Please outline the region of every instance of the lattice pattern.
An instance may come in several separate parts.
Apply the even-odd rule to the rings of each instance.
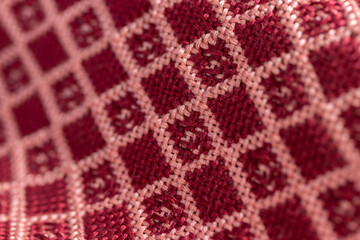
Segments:
[[[0,8],[0,239],[262,239],[266,240],[285,239],[360,239],[360,49],[360,15],[359,0],[243,0],[1,0]]]

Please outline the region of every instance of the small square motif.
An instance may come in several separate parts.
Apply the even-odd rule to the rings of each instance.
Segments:
[[[39,239],[48,240],[67,240],[71,238],[70,228],[67,221],[53,222],[48,221],[46,222],[40,222],[32,224],[30,228],[29,239],[30,240],[41,240]]]
[[[186,173],[186,179],[193,194],[201,219],[206,223],[215,221],[217,217],[222,217],[225,215],[230,215],[234,212],[238,212],[243,208],[243,204],[240,198],[239,194],[234,185],[234,181],[229,174],[229,170],[225,166],[225,161],[219,157],[216,161],[212,161],[209,165],[203,165],[202,167]]]
[[[85,239],[111,239],[132,240],[136,237],[132,229],[131,220],[128,215],[128,211],[125,205],[118,205],[108,209],[106,208],[100,211],[96,211],[91,213],[86,213],[83,219],[85,232]]]
[[[38,0],[21,0],[17,2],[12,6],[12,10],[19,25],[22,29],[24,31],[29,31],[33,29],[43,22],[45,18],[45,16],[41,2]]]
[[[136,190],[144,188],[148,184],[152,184],[154,181],[159,180],[164,177],[170,177],[171,169],[162,153],[161,154],[161,149],[158,145],[157,141],[153,137],[153,133],[151,130],[148,134],[139,139],[134,142],[129,144],[125,147],[119,148],[119,154],[124,162],[127,168],[129,173],[128,173],[132,180],[132,184]]]
[[[204,126],[204,119],[200,118],[199,112],[192,112],[190,116],[186,117],[182,120],[176,120],[174,124],[169,124],[168,131],[171,132],[171,140],[173,141],[174,149],[178,151],[178,158],[182,159],[184,163],[190,163],[198,159],[202,154],[206,154],[212,147],[212,141],[208,134],[208,128]]]
[[[133,22],[151,9],[151,5],[148,0],[130,0],[132,1],[126,0],[105,0],[105,2],[111,14],[116,27],[117,28],[119,29],[132,22]]]
[[[286,184],[286,176],[281,171],[282,167],[280,163],[277,162],[275,154],[271,152],[271,145],[265,144],[264,146],[255,150],[249,150],[244,154],[241,155],[238,160],[243,164],[242,170],[247,173],[247,180],[251,185],[251,190],[255,195],[257,199],[264,198],[270,195],[274,194],[275,191],[282,190]]]
[[[206,49],[200,49],[198,53],[190,57],[190,59],[194,64],[193,68],[197,70],[197,76],[202,79],[202,84],[205,84],[207,86],[214,86],[219,83],[223,82],[227,79],[231,79],[235,75],[237,74],[237,65],[233,62],[233,58],[229,54],[229,49],[226,45],[225,41],[218,39],[215,45],[208,44],[210,46]]]
[[[300,168],[302,174],[307,181],[314,179],[318,176],[334,169],[343,167],[345,163],[338,151],[337,147],[327,132],[327,130],[320,122],[320,118],[316,117],[314,119],[308,120],[304,123],[281,130],[280,135],[284,140],[289,149],[290,153],[293,157],[297,166]]]
[[[236,143],[238,142],[240,138],[244,139],[249,135],[264,129],[264,126],[262,122],[259,114],[254,104],[247,93],[245,85],[241,84],[239,87],[230,92],[215,99],[209,99],[208,104],[209,108],[210,108],[219,124],[222,131],[222,138],[228,141],[229,144]]]
[[[185,204],[181,202],[182,198],[177,192],[178,188],[171,186],[166,190],[162,190],[161,194],[154,193],[150,198],[145,199],[142,203],[146,208],[145,212],[147,215],[146,220],[149,224],[148,228],[153,234],[157,235],[170,233],[174,229],[179,229],[180,227],[188,225],[187,221],[187,213],[184,212]]]
[[[68,209],[68,205],[67,200],[68,198],[67,193],[66,184],[64,180],[58,180],[53,183],[40,186],[29,186],[25,188],[26,194],[26,211],[27,215],[31,216],[40,214],[51,213],[65,213]]]
[[[309,53],[309,58],[315,70],[324,93],[330,100],[338,97],[343,93],[360,86],[360,46],[355,39],[349,38],[345,38],[338,42],[334,42],[317,50]]]
[[[156,73],[144,79],[143,78],[141,83],[151,100],[156,112],[160,115],[166,114],[169,110],[173,109],[182,104],[186,101],[190,100],[194,95],[190,91],[187,84],[184,80],[183,76],[180,75],[179,70],[175,67],[173,61],[160,70],[157,70]]]
[[[325,208],[328,212],[329,219],[333,225],[335,232],[341,237],[346,237],[351,235],[358,231],[360,227],[360,191],[356,189],[354,184],[352,182],[348,182],[335,189],[329,189],[324,193],[320,194],[319,198],[321,199]]]
[[[106,111],[107,109],[108,116],[111,120],[111,124],[115,129],[116,133],[122,135],[132,131],[135,126],[139,126],[144,122],[145,118],[145,113],[141,109],[132,93],[128,92],[124,95],[126,96],[117,100],[113,100],[111,103],[106,106]]]
[[[292,114],[296,111],[300,109],[305,105],[308,104],[307,96],[304,89],[304,85],[301,81],[300,76],[296,72],[296,66],[292,65],[288,65],[287,69],[283,71],[281,69],[279,74],[271,74],[267,79],[262,79],[261,84],[265,87],[266,91],[265,91],[269,98],[268,101],[272,108],[272,112],[275,113],[278,118],[283,118],[288,116]]]
[[[134,34],[127,42],[131,51],[133,52],[133,56],[137,61],[139,65],[144,66],[153,61],[155,58],[160,56],[165,53],[165,46],[162,42],[159,32],[153,24],[150,24],[144,29],[142,34]]]
[[[164,14],[171,26],[177,39],[180,44],[185,45],[189,44],[211,30],[215,30],[219,26],[221,25],[217,18],[215,13],[212,9],[212,5],[206,1],[190,0],[184,0],[183,2],[177,3],[171,8],[166,8]]]
[[[74,109],[83,103],[85,97],[73,74],[71,73],[57,82],[52,86],[57,103],[59,107],[62,112],[68,112]]]
[[[97,93],[100,94],[109,89],[115,86],[115,85],[128,79],[128,75],[125,71],[115,55],[112,50],[110,46],[109,46],[90,58],[83,61],[83,66],[89,77]]]
[[[13,108],[13,113],[15,117],[18,127],[19,131],[22,136],[26,136],[50,125],[47,115],[45,111],[42,103],[38,95],[36,94],[28,98],[24,102]]]
[[[94,9],[90,9],[84,13],[73,20],[70,24],[73,37],[75,41],[80,48],[84,48],[89,46],[101,38],[103,34],[101,26],[99,21],[93,10]]]
[[[287,52],[291,49],[292,45],[289,39],[284,26],[281,24],[281,20],[274,11],[266,16],[258,18],[254,21],[250,21],[244,25],[240,24],[235,24],[235,33],[244,51],[244,53],[248,60],[248,64],[252,67],[258,67],[260,66],[274,57],[279,57],[283,53]]]
[[[46,72],[56,67],[67,60],[68,56],[63,47],[56,34],[52,29],[29,43],[28,45],[36,60],[39,64],[43,71]]]
[[[90,155],[104,147],[106,143],[101,134],[90,112],[86,114],[86,115],[79,119],[71,123],[63,128],[63,132],[72,153],[74,160],[78,161]]]
[[[110,164],[107,160],[104,163],[96,167],[92,167],[87,171],[82,174],[83,181],[84,187],[84,191],[87,203],[91,204],[97,202],[105,200],[106,198],[110,198],[114,196],[119,190],[119,185],[116,181],[116,177]]]
[[[54,169],[55,168],[59,166],[59,160],[57,152],[54,145],[52,141],[49,141],[42,144],[40,146],[36,146],[27,150],[27,165],[28,169],[31,174],[43,174]]]
[[[26,69],[22,62],[23,61],[19,58],[15,58],[2,68],[3,80],[6,86],[7,90],[11,93],[15,93],[22,89],[29,84],[30,79]]]
[[[296,197],[272,208],[262,210],[260,213],[260,216],[267,230],[269,236],[271,240],[279,240],[279,235],[281,239],[285,239],[314,240],[318,240],[318,237],[310,219],[301,205],[300,200],[296,195]]]

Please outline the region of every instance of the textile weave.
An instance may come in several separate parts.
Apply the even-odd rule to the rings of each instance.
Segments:
[[[360,2],[356,0],[1,0],[0,5],[0,240],[15,239],[78,239],[131,239],[298,240],[360,240]]]

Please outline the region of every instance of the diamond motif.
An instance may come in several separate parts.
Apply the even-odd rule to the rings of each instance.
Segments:
[[[39,0],[21,0],[12,6],[12,10],[22,30],[26,31],[30,31],[44,21],[45,17],[42,6]]]
[[[13,93],[17,92],[29,84],[29,77],[27,71],[24,66],[20,58],[16,58],[8,64],[3,67],[2,69],[3,79],[5,83],[6,87],[9,92]]]
[[[135,189],[140,189],[144,188],[148,184],[152,184],[154,181],[159,180],[163,177],[168,177],[171,171],[170,167],[165,160],[165,157],[162,155],[161,150],[156,141],[153,137],[153,133],[151,130],[149,133],[141,138],[132,143],[128,144],[126,147],[122,147],[119,149],[119,153],[125,163],[132,181],[132,185],[133,185]]]
[[[229,170],[225,167],[224,160],[219,157],[216,161],[212,161],[209,165],[203,165],[202,167],[191,172],[186,172],[186,179],[193,194],[193,198],[195,199],[197,207],[200,213],[199,214],[205,223],[208,222],[212,222],[216,220],[216,218],[221,217],[227,214],[231,215],[235,211],[240,211],[243,207],[242,202],[234,185],[233,179],[229,175]]]
[[[48,118],[41,101],[38,95],[36,94],[29,98],[19,105],[13,108],[13,113],[15,117],[19,129],[20,135],[25,136],[37,131],[50,125]]]
[[[45,172],[53,170],[54,168],[59,166],[59,161],[57,153],[54,145],[52,141],[48,141],[40,146],[36,146],[32,148],[27,150],[27,162],[28,162],[27,166],[30,173],[33,174],[45,173]]]

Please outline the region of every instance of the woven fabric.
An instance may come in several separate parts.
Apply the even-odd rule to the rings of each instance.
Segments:
[[[28,239],[32,240],[99,239],[104,240],[161,239],[184,240],[204,239],[269,240],[360,240],[360,0],[0,0],[0,239]]]

